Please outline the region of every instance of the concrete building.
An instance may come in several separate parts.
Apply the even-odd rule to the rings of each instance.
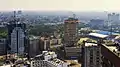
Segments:
[[[5,55],[6,53],[6,39],[5,38],[1,38],[0,41],[0,55]]]
[[[39,37],[34,36],[30,36],[32,37],[29,37],[29,48],[28,46],[29,50],[28,48],[29,54],[28,52],[29,56],[29,57],[33,57],[40,53],[40,48],[39,50],[40,42]]]
[[[68,67],[68,64],[63,61],[62,61],[58,59],[57,58],[57,54],[56,56],[55,52],[53,52],[43,51],[42,55],[37,55],[35,59],[31,61],[31,67]]]
[[[40,40],[40,51],[42,51],[49,50],[50,46],[50,39],[49,38],[41,37]]]
[[[102,63],[102,67],[119,67],[120,65],[119,61],[120,63],[120,52],[114,44],[113,45],[115,46],[108,46],[104,44],[100,45],[101,47],[102,61],[103,61]],[[116,43],[116,45],[117,45],[117,44]]]
[[[83,62],[82,67],[101,67],[102,66],[101,61],[102,63],[101,58],[101,48],[98,44],[92,43],[85,43],[83,47],[83,52],[82,50],[83,54]]]
[[[65,20],[64,25],[64,40],[65,46],[69,46],[68,47],[70,46],[74,46],[76,42],[77,33],[78,31],[77,32],[78,19],[72,18],[67,18],[69,19]]]
[[[61,39],[58,39],[54,38],[56,39],[51,39],[50,42],[51,45],[60,45],[61,43]]]
[[[82,47],[65,47],[65,52],[66,58],[71,59],[80,59],[81,55],[81,51],[82,53],[81,48]]]

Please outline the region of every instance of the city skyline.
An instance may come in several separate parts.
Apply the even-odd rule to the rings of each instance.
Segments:
[[[63,10],[78,11],[120,11],[119,4],[120,1],[118,0],[0,0],[1,1],[0,4],[0,10],[8,11],[9,10],[47,10],[51,11],[58,10]]]

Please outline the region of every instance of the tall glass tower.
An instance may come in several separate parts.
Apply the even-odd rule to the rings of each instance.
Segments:
[[[10,48],[10,53],[14,53],[23,54],[24,52],[25,46],[26,34],[25,29],[26,31],[26,25],[23,23],[19,23],[17,24],[9,24],[8,27],[8,41]]]
[[[26,24],[21,22],[19,22],[18,17],[17,19],[14,15],[14,20],[9,22],[8,27],[7,25],[8,29],[8,46],[10,47],[9,52],[15,54],[16,53],[22,55],[20,54],[24,54],[26,41]],[[14,11],[14,13],[15,13],[15,12]]]

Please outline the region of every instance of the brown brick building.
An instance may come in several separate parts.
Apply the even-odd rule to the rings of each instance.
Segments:
[[[64,40],[65,46],[70,47],[70,46],[74,46],[76,42],[77,34],[78,30],[77,32],[78,19],[72,18],[67,18],[69,19],[65,20],[64,25]]]

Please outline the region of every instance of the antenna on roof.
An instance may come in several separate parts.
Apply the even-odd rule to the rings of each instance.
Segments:
[[[14,23],[16,23],[16,11],[13,11],[13,15]]]

